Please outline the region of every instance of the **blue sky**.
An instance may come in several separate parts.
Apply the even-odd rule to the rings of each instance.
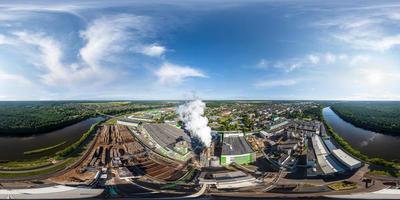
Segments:
[[[187,99],[195,96],[205,99],[310,99],[371,100],[400,100],[400,65],[399,60],[400,32],[400,2],[394,1],[339,1],[328,3],[321,1],[150,1],[35,1],[35,5],[27,1],[0,1],[0,100],[35,100],[104,99],[115,100],[128,99],[132,100],[153,99]]]

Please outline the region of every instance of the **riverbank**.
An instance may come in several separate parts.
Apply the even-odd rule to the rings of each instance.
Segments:
[[[7,149],[7,151],[0,151],[0,162],[6,162],[27,161],[40,159],[44,157],[52,157],[58,152],[66,148],[74,143],[80,139],[84,133],[88,131],[92,125],[99,121],[105,119],[100,117],[98,118],[90,118],[69,126],[52,132],[44,133],[39,134],[27,137],[0,137],[0,145],[3,149]],[[27,152],[41,149],[47,149],[44,151],[29,154],[25,153]],[[53,146],[65,142],[65,143],[56,147]],[[52,146],[55,148],[47,148]]]
[[[375,157],[370,157],[353,148],[346,140],[337,133],[336,133],[332,127],[332,126],[327,123],[325,118],[323,118],[323,122],[326,128],[327,132],[342,148],[344,150],[351,155],[371,165],[377,167],[374,170],[375,173],[384,174],[388,174],[395,177],[400,176],[399,170],[400,168],[400,163]],[[321,113],[322,115],[322,111],[321,109]]]
[[[400,136],[400,102],[340,102],[342,103],[337,103],[330,106],[330,109],[336,114],[343,120],[350,123],[356,127],[375,132],[388,135]]]
[[[24,137],[31,136],[43,133],[45,133],[58,130],[75,124],[93,117],[99,117],[94,113],[86,115],[85,115],[74,118],[71,118],[67,120],[56,123],[46,124],[41,126],[35,127],[14,128],[12,129],[0,129],[0,137],[11,137],[9,136],[16,137]]]
[[[95,101],[84,101],[80,102],[76,101],[13,101],[9,102],[0,102],[0,137],[4,136],[9,137],[24,137],[47,133],[61,129],[87,119],[102,116],[100,113],[110,115],[121,114],[131,112],[135,112],[143,110],[170,106],[175,104],[160,102],[131,102]]]
[[[25,155],[35,154],[45,152],[59,147],[65,144],[66,142],[67,141],[62,141],[64,142],[58,143],[58,144],[43,148],[37,149],[32,150],[24,152]]]
[[[18,162],[2,163],[3,166],[7,166],[6,170],[0,170],[0,179],[17,179],[22,178],[26,179],[43,175],[48,175],[66,169],[71,166],[78,162],[84,153],[88,148],[93,138],[95,138],[94,134],[98,126],[105,120],[102,120],[92,125],[89,130],[84,133],[78,141],[58,152],[54,155],[50,157],[46,157],[36,160],[24,161]],[[1,169],[1,163],[0,166]]]

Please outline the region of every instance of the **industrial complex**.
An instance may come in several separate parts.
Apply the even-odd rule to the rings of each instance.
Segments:
[[[221,120],[220,116],[207,116],[215,127],[208,133],[211,139],[210,144],[205,144],[201,134],[195,132],[196,124],[186,125],[191,121],[180,121],[175,108],[169,108],[132,113],[124,116],[110,117],[113,123],[103,123],[98,126],[92,142],[88,144],[87,150],[77,163],[61,172],[45,179],[46,187],[35,189],[4,191],[0,189],[0,198],[56,198],[57,193],[72,198],[86,198],[102,195],[107,198],[118,197],[159,197],[167,195],[173,197],[198,197],[206,193],[210,195],[223,196],[229,195],[236,196],[279,197],[279,194],[307,194],[312,196],[321,194],[336,195],[335,184],[351,185],[354,191],[363,191],[381,187],[366,176],[366,164],[346,152],[330,137],[323,122],[313,119],[288,118],[281,115],[289,109],[298,109],[297,105],[293,106],[284,106],[278,104],[263,110],[258,108],[255,115],[248,114],[255,122],[251,130],[233,128],[250,125],[241,117],[233,117],[231,122],[219,122],[232,130],[222,130],[221,125],[216,126],[216,121]],[[220,108],[223,117],[230,116],[244,108],[240,104],[238,108]]]

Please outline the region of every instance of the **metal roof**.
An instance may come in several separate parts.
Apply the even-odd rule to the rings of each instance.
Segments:
[[[316,135],[315,134],[312,138],[312,140],[313,148],[317,157],[317,161],[324,174],[328,175],[340,171],[335,168],[336,164],[332,165],[332,160],[327,158],[328,154],[328,153],[322,142],[320,137]]]
[[[342,150],[340,149],[334,149],[336,150],[332,150],[332,154],[338,159],[342,161],[345,165],[351,168],[355,168],[359,166],[361,166],[361,162],[358,160],[357,160],[350,156]]]
[[[158,144],[163,147],[169,147],[177,142],[177,139],[181,137],[185,140],[189,142],[191,141],[190,138],[183,130],[167,124],[144,124],[143,127]]]
[[[250,153],[253,153],[253,150],[244,138],[245,137],[239,136],[233,136],[225,137],[224,135],[223,142],[222,151],[222,155],[238,155]]]

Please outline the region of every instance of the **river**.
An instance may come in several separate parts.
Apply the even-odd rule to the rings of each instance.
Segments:
[[[339,116],[328,107],[323,109],[323,116],[325,120],[333,129],[337,133],[347,141],[353,148],[358,150],[369,157],[376,157],[383,158],[389,160],[393,160],[400,161],[400,155],[399,151],[400,145],[400,136],[395,136],[382,134],[356,127],[340,118]]]
[[[41,133],[26,137],[0,137],[0,145],[1,149],[0,154],[0,160],[5,161],[5,160],[10,161],[39,158],[40,157],[49,155],[53,155],[53,154],[78,140],[92,125],[99,121],[103,119],[101,116],[96,118],[90,118],[69,126],[65,127],[61,129],[45,133]],[[64,144],[54,149],[38,154],[24,155],[24,152],[37,149],[44,148],[62,143],[65,142]]]

